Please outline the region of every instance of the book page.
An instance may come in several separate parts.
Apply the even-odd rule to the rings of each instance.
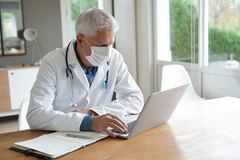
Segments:
[[[85,146],[86,145],[93,143],[101,139],[108,137],[109,136],[105,133],[98,132],[92,131],[81,131],[79,132],[56,132],[49,134],[48,135],[53,137],[66,140],[74,142],[79,143]],[[91,137],[91,139],[81,138],[70,137],[66,136],[68,134],[80,135],[84,136]]]
[[[29,140],[21,142],[14,143],[15,145],[20,146],[26,147],[32,149],[51,155],[52,157],[56,157],[62,155],[80,148],[83,146],[81,143],[71,142],[73,141],[68,141],[56,138],[46,135],[42,135],[42,136]]]

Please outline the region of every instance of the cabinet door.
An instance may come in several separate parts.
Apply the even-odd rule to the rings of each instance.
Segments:
[[[22,101],[28,98],[30,98],[30,91],[36,79],[38,68],[27,68],[29,69],[24,69],[8,70],[9,87],[10,95],[11,108],[12,110],[19,109]]]

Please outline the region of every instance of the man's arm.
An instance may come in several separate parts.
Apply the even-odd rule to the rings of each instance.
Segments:
[[[110,113],[119,117],[132,114],[138,114],[142,109],[144,103],[143,101],[143,97],[142,93],[133,78],[128,71],[127,67],[123,60],[122,56],[119,53],[119,56],[112,61],[111,62],[110,71],[109,76],[111,73],[111,67],[115,67],[114,65],[118,66],[117,70],[116,68],[113,70],[118,73],[117,74],[116,81],[110,83],[114,83],[114,90],[116,93],[116,100],[113,101],[109,103],[105,103],[98,106],[94,106],[94,107],[89,109],[100,115]]]
[[[92,115],[97,116],[99,115],[95,112],[91,110],[84,110],[76,109],[71,112],[74,112],[81,113],[89,115],[90,114],[94,114]]]
[[[29,107],[27,115],[27,118],[30,128],[34,130],[43,130],[66,131],[78,131],[81,123],[85,115],[86,114],[82,114],[73,112],[66,113],[59,111],[54,110],[52,105],[57,93],[57,67],[54,66],[54,62],[50,60],[49,55],[43,58],[39,70],[36,81],[31,91],[31,95]],[[64,58],[52,56],[52,60],[54,57],[56,61],[60,61],[58,63],[64,63]]]

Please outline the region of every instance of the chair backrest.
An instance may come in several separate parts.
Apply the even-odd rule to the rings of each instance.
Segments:
[[[165,90],[189,83],[190,84],[188,88],[182,98],[179,104],[185,104],[194,102],[198,101],[202,101],[205,100],[197,95],[194,89],[190,78],[186,70],[183,66],[179,65],[164,65],[162,69],[162,74],[161,89],[162,91]]]
[[[21,130],[23,130],[30,129],[30,128],[26,119],[26,115],[28,110],[29,103],[29,99],[25,99],[24,102],[23,100],[20,106],[20,108],[18,120],[18,131]]]

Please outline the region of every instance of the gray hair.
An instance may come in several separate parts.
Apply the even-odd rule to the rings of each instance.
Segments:
[[[112,15],[104,10],[100,9],[88,9],[84,11],[83,11],[78,18],[75,24],[76,35],[80,35],[79,34],[83,35],[87,38],[90,38],[96,36],[97,32],[97,31],[101,31],[102,29],[106,28],[114,32],[116,32],[119,28],[119,27],[116,20],[115,19]]]

